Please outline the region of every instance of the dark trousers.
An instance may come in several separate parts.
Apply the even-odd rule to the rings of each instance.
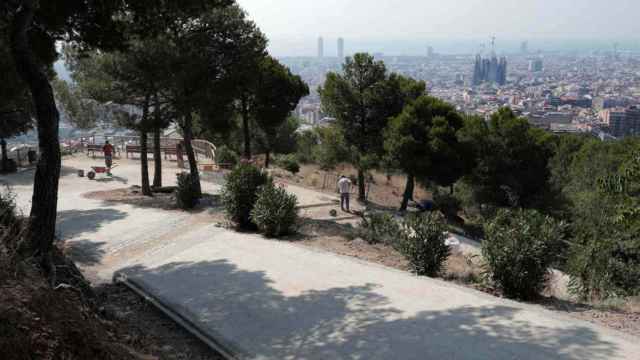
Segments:
[[[344,210],[350,210],[349,202],[350,196],[350,194],[348,193],[342,193],[341,196],[341,209]]]

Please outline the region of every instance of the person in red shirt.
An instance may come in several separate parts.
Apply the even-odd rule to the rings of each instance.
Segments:
[[[107,168],[107,174],[111,176],[111,171],[113,155],[114,148],[113,147],[109,142],[110,141],[106,141],[105,144],[102,149],[104,154],[105,162],[105,164]]]

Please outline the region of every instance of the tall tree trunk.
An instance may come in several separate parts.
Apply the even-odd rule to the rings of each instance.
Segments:
[[[153,135],[154,149],[154,165],[155,163],[154,172],[153,187],[158,188],[162,187],[162,158],[161,143],[162,121],[161,108],[157,91],[154,95],[154,131]]]
[[[267,168],[268,169],[270,165],[270,151],[271,150],[267,149],[265,155],[265,168]]]
[[[156,124],[153,135],[154,139],[154,162],[155,166],[154,171],[153,187],[158,188],[162,187],[162,168],[161,133],[161,129]]]
[[[4,170],[8,161],[7,146],[6,140],[3,138],[1,139],[0,140],[0,145],[2,153],[2,156],[0,166],[0,170]]]
[[[405,188],[405,191],[403,195],[403,199],[401,204],[400,211],[403,212],[407,210],[408,206],[408,202],[413,199],[413,197],[415,186],[415,178],[413,174],[408,174],[407,176],[407,180]]]
[[[358,169],[358,200],[362,201],[366,201],[366,192],[365,175],[365,171],[362,169]]]
[[[32,24],[35,11],[36,2],[28,1],[23,1],[13,20],[11,30],[11,50],[18,74],[29,87],[36,110],[38,138],[40,155],[35,175],[29,226],[27,239],[31,247],[40,258],[45,271],[50,274],[52,270],[50,258],[55,235],[61,158],[58,133],[59,123],[59,114],[57,110],[52,88],[43,67],[38,62],[31,48],[28,31]]]
[[[140,132],[141,166],[141,173],[142,181],[141,179],[142,194],[146,196],[154,196],[150,187],[148,165],[148,136],[146,131],[143,127]]]
[[[198,197],[201,197],[202,194],[198,167],[192,143],[193,138],[192,129],[192,117],[191,113],[187,113],[184,118],[183,126],[183,130],[185,150],[189,161],[190,171],[196,192]]]
[[[244,157],[248,160],[250,160],[252,155],[251,146],[251,141],[250,122],[248,106],[246,97],[243,96],[241,101],[242,111],[242,117],[244,140]]]

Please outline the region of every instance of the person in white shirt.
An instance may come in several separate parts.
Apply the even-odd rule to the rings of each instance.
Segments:
[[[352,183],[350,179],[343,175],[342,175],[338,182],[338,188],[340,193],[341,199],[341,209],[346,212],[350,212],[349,200]]]

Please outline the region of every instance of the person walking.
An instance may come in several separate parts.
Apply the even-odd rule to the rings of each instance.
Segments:
[[[106,168],[107,168],[107,175],[111,176],[111,170],[113,157],[113,153],[114,149],[113,147],[107,139],[102,149],[104,155]]]
[[[350,194],[352,183],[350,179],[343,175],[342,175],[338,182],[338,188],[340,193],[341,201],[341,210],[346,212],[350,212],[350,207],[349,202],[350,198]]]

